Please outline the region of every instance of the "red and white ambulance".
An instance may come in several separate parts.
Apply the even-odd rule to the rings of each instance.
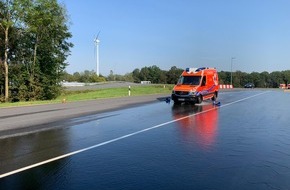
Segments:
[[[219,89],[218,78],[218,73],[216,69],[214,68],[203,67],[201,68],[186,68],[181,75],[176,85],[174,86],[171,97],[175,104],[179,104],[183,102],[188,102],[200,104],[203,100],[212,99],[214,102],[217,98]]]

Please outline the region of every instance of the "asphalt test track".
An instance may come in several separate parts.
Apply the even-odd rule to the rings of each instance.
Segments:
[[[146,189],[280,189],[290,189],[290,134],[289,113],[290,93],[274,90],[260,90],[248,90],[221,92],[219,98],[222,106],[216,107],[210,102],[205,102],[201,105],[183,105],[177,106],[163,102],[156,102],[144,105],[120,110],[88,115],[66,120],[65,127],[30,134],[22,136],[0,139],[1,150],[0,189]]]

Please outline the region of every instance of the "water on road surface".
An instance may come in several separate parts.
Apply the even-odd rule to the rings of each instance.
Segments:
[[[219,99],[221,106],[217,107],[210,102],[205,102],[200,105],[176,105],[160,102],[134,108],[77,118],[67,121],[67,127],[20,137],[9,138],[0,140],[1,150],[0,189],[216,189],[220,190],[229,189],[241,190],[248,189],[290,189],[290,136],[289,113],[290,94],[276,91],[245,90],[247,91],[227,92],[221,93]],[[61,159],[53,159],[61,155]],[[39,162],[39,166],[32,166]]]

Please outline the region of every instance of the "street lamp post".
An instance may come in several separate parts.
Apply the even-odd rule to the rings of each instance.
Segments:
[[[233,60],[237,58],[233,57],[231,57],[231,78],[230,83],[232,86],[232,70]]]

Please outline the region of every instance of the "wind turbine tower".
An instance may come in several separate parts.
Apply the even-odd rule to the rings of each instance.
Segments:
[[[100,40],[98,39],[100,32],[99,32],[97,36],[94,40],[96,49],[96,73],[98,77],[99,75],[99,46]]]

